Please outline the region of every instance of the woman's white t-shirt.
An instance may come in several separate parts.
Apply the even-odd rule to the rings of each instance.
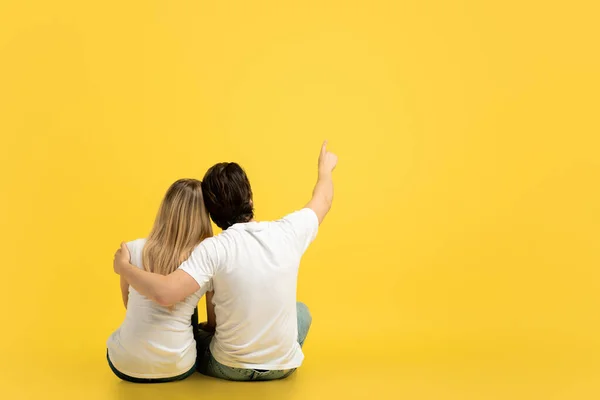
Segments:
[[[131,377],[153,379],[174,377],[185,373],[192,369],[196,360],[196,349],[191,322],[191,318],[199,300],[207,290],[211,290],[210,282],[195,293],[174,306],[172,310],[157,304],[143,296],[130,286],[127,310],[124,322],[107,340],[108,354],[110,360],[117,370]],[[142,268],[142,252],[146,239],[140,239],[127,243],[131,256],[131,263],[138,268]]]

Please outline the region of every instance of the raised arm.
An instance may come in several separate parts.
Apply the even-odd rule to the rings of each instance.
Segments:
[[[306,206],[314,211],[318,218],[320,225],[332,206],[334,187],[333,186],[332,173],[337,164],[337,156],[327,150],[327,141],[325,141],[322,146],[318,162],[318,179],[313,191],[313,195],[312,198]]]
[[[130,264],[130,256],[126,244],[122,243],[120,248],[115,255],[113,264],[114,272],[120,275],[124,280],[141,294],[163,306],[171,306],[197,291],[200,287],[196,280],[189,274],[179,269],[167,276],[148,272],[138,268]]]

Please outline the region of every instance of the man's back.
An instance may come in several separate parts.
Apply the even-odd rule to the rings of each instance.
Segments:
[[[310,209],[303,209],[275,222],[252,222],[235,224],[219,235],[206,240],[194,250],[191,257],[179,268],[190,274],[202,287],[212,276],[215,293],[213,300],[217,317],[217,327],[215,336],[211,343],[211,352],[216,360],[229,367],[263,369],[287,369],[299,367],[304,359],[298,340],[296,309],[296,289],[299,263],[302,255],[317,233],[319,223],[316,214]]]

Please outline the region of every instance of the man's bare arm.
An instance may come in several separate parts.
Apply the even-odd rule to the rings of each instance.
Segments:
[[[134,289],[144,296],[163,306],[171,306],[181,301],[201,288],[198,284],[190,275],[183,271],[178,270],[166,276],[148,272],[128,264],[121,267],[121,274]]]
[[[327,141],[325,141],[322,146],[319,158],[318,167],[318,179],[313,191],[312,198],[306,206],[314,211],[318,218],[320,224],[322,223],[325,217],[331,208],[333,200],[333,194],[334,190],[333,186],[332,173],[337,164],[337,156],[327,150]]]
[[[114,271],[127,281],[131,286],[144,296],[163,306],[172,306],[195,292],[200,288],[197,282],[188,274],[182,270],[178,270],[166,276],[145,271],[138,268],[130,264],[129,259],[129,253],[126,246],[123,242],[120,248],[115,255],[113,265]]]

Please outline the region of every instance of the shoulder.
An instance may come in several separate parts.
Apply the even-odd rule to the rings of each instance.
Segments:
[[[227,246],[227,244],[230,240],[224,232],[212,237],[210,237],[205,239],[196,246],[192,251],[192,255],[198,256],[200,255],[204,257],[213,258],[218,257]]]
[[[318,225],[318,218],[314,210],[308,207],[293,212],[280,219],[279,221],[291,221],[300,219],[305,220],[312,222],[316,221]]]
[[[221,239],[217,236],[205,239],[194,248],[191,254],[178,268],[192,277],[198,284],[202,288],[222,266],[226,259],[226,252],[223,251],[224,247],[220,243]]]
[[[299,249],[301,254],[305,251],[310,243],[316,238],[319,228],[319,220],[314,210],[307,207],[289,214],[275,222],[285,237],[289,238],[290,242]]]
[[[146,242],[146,238],[140,238],[142,239],[137,239],[132,241],[126,242],[126,244],[130,252],[138,250],[142,250]]]
[[[303,208],[303,209],[293,212],[278,220],[275,223],[293,228],[302,228],[314,230],[318,230],[319,222],[318,218],[315,212],[310,208]]]
[[[140,268],[142,267],[142,261],[141,261],[143,249],[146,242],[145,238],[134,240],[126,243],[130,253],[130,262],[134,265]]]

